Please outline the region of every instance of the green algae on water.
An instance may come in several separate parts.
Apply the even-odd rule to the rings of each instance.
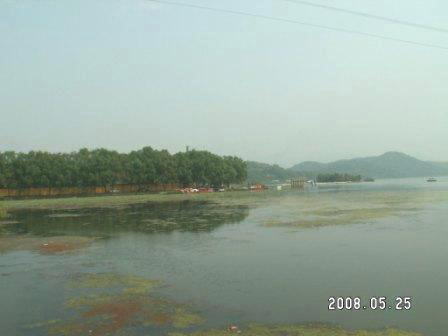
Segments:
[[[100,273],[96,274],[80,274],[69,282],[69,287],[78,292],[86,292],[86,295],[75,296],[68,299],[65,303],[65,307],[76,311],[77,315],[73,318],[50,325],[48,331],[50,335],[72,336],[85,334],[95,336],[115,335],[127,332],[130,327],[161,327],[175,329],[184,329],[204,322],[200,316],[190,311],[188,306],[155,296],[154,289],[161,285],[161,281],[146,279],[138,276],[109,273]]]
[[[341,328],[324,326],[304,325],[287,325],[267,326],[255,324],[242,329],[240,334],[247,336],[423,336],[418,333],[405,331],[396,329],[388,329],[376,331],[368,331],[364,330],[350,331]],[[227,336],[233,333],[226,329],[217,329],[213,330],[198,331],[191,333],[169,333],[169,336]]]
[[[5,218],[7,217],[7,213],[6,209],[4,209],[1,205],[0,207],[0,219]]]
[[[114,287],[123,287],[123,294],[129,294],[140,295],[149,293],[156,287],[160,285],[160,281],[150,280],[135,276],[123,276],[111,273],[104,273],[100,274],[85,274],[71,281],[69,286],[77,288],[93,288],[102,289]]]
[[[91,245],[96,239],[96,238],[73,236],[66,236],[44,237],[35,236],[13,235],[0,236],[0,253],[5,253],[13,251],[31,251],[47,255],[71,253],[84,249]]]
[[[172,323],[175,328],[179,328],[181,329],[190,327],[190,326],[202,324],[204,322],[203,320],[199,315],[189,312],[184,308],[176,308],[174,314],[172,318]]]
[[[431,202],[440,202],[447,199],[448,194],[444,193],[429,195],[423,192],[415,191],[410,192],[372,192],[368,193],[344,192],[336,194],[323,194],[309,195],[301,197],[286,197],[276,203],[274,207],[275,213],[281,212],[283,214],[274,218],[265,218],[262,222],[263,225],[268,226],[302,227],[302,228],[361,223],[366,223],[394,216],[403,216],[410,215],[422,210],[429,204],[434,204]]]

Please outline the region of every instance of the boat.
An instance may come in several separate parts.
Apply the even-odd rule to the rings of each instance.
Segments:
[[[427,179],[427,182],[437,182],[437,179],[433,177],[431,177]]]

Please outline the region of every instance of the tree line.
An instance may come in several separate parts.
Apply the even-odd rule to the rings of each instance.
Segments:
[[[298,171],[290,168],[288,169],[283,168],[276,164],[272,165],[258,162],[247,161],[248,181],[252,183],[258,182],[267,183],[272,183],[277,181],[285,181],[289,179],[305,178],[311,180],[316,180],[316,182],[349,182],[347,181],[356,182],[364,181],[369,182],[375,180],[371,178],[364,178],[360,175],[344,173],[320,173],[309,171]]]
[[[326,174],[318,174],[317,177],[316,181],[319,182],[358,182],[362,181],[362,176],[360,175],[345,174],[337,173],[328,173]]]
[[[156,150],[150,147],[145,147],[139,150],[125,153],[104,149],[82,149],[76,152],[66,153],[52,153],[41,151],[31,151],[27,153],[21,153],[12,151],[0,152],[0,188],[57,187],[79,187],[106,186],[116,184],[177,184],[181,186],[219,186],[245,182],[247,175],[246,162],[236,156],[219,156],[210,152],[193,150],[171,154],[166,150]]]

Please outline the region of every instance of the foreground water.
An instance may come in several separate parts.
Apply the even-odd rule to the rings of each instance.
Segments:
[[[448,179],[440,179],[438,183],[429,184],[419,179],[409,179],[360,184],[326,185],[304,192],[285,192],[241,196],[218,202],[191,202],[139,205],[98,209],[19,211],[0,223],[0,335],[163,335],[173,331],[185,333],[214,328],[225,329],[228,324],[239,325],[242,331],[249,323],[282,324],[324,323],[350,329],[380,329],[394,327],[432,336],[448,334],[448,321],[446,315],[448,271],[446,267],[448,227]],[[335,296],[360,297],[366,302],[371,297],[412,297],[412,309],[406,310],[328,311],[328,299]]]

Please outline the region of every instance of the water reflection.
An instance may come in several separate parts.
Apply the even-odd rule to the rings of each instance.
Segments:
[[[130,232],[152,233],[157,232],[188,231],[194,232],[205,231],[211,231],[222,225],[242,222],[249,215],[249,207],[242,205],[236,206],[220,205],[203,202],[192,202],[153,204],[141,204],[124,207],[118,207],[95,209],[84,209],[73,211],[62,210],[56,211],[24,211],[14,214],[15,223],[3,226],[4,233],[20,235],[27,234],[41,236],[73,235],[78,236],[111,236],[119,233]]]

